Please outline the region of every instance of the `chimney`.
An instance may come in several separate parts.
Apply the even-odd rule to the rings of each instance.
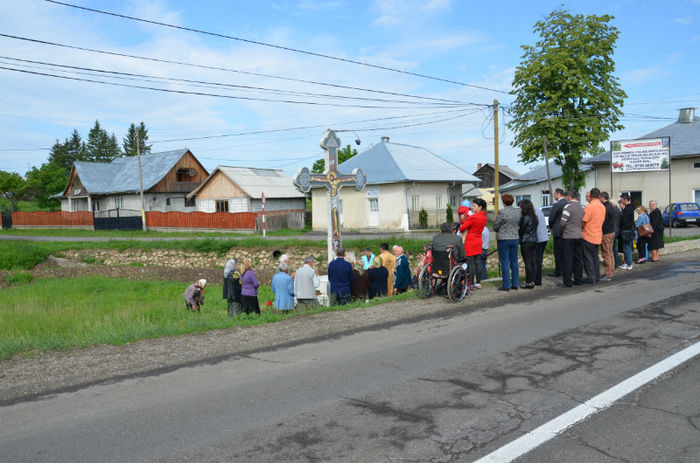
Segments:
[[[678,122],[685,123],[689,123],[694,121],[694,115],[695,109],[694,107],[691,107],[687,108],[681,108],[679,111]]]
[[[477,166],[477,170],[480,170],[482,167],[482,163],[478,163]]]
[[[387,136],[382,136],[381,139],[382,142],[387,143],[389,142],[390,138]]]

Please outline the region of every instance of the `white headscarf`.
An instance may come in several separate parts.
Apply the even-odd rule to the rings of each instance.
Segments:
[[[233,271],[235,270],[237,263],[238,262],[234,259],[229,259],[226,263],[224,269],[224,278],[228,278]]]

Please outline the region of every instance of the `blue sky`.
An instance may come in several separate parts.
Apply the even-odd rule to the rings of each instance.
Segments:
[[[154,152],[189,147],[210,171],[219,165],[283,168],[289,175],[322,155],[318,142],[325,128],[338,129],[344,145],[359,136],[362,151],[386,136],[395,142],[425,147],[471,173],[478,163],[493,162],[493,128],[487,107],[495,98],[507,106],[514,70],[521,60],[521,44],[534,44],[533,24],[563,3],[558,1],[346,1],[342,0],[230,1],[104,1],[70,0],[76,5],[383,66],[486,88],[454,84],[205,35],[80,10],[39,0],[3,0],[0,4],[0,34],[119,53],[229,69],[224,70],[140,60],[0,37],[0,67],[162,89],[272,100],[288,100],[338,105],[330,106],[170,93],[77,81],[0,69],[0,169],[23,173],[47,160],[48,148],[59,138],[62,142],[75,128],[85,137],[96,119],[121,141],[130,122],[146,122]],[[700,0],[638,1],[591,1],[565,3],[572,13],[614,15],[613,24],[621,30],[615,60],[622,87],[629,96],[623,109],[625,130],[611,135],[613,139],[635,138],[674,121],[679,107],[700,107]],[[507,115],[501,113],[500,161],[523,173],[533,166],[519,164],[511,135],[502,124]],[[36,63],[19,62],[15,59],[151,76],[148,81],[81,74]],[[419,98],[325,86],[231,71],[241,71],[415,96]],[[160,80],[164,78],[196,80],[199,84]],[[269,90],[231,89],[230,85],[265,88]],[[356,100],[357,96],[391,101]],[[352,98],[319,97],[321,93]]]

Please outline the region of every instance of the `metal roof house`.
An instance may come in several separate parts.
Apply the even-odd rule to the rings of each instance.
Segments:
[[[281,170],[243,167],[218,166],[200,186],[186,196],[196,200],[196,210],[204,212],[260,212],[262,208],[262,195],[264,194],[266,202],[265,207],[266,214],[285,214],[290,212],[303,213],[306,207],[306,197],[294,187],[292,179]]]
[[[671,202],[700,202],[700,118],[694,115],[694,108],[684,108],[679,111],[679,117],[675,122],[637,138],[643,139],[665,137],[670,137],[671,155]],[[649,200],[656,200],[660,208],[669,203],[669,171],[661,171],[615,173],[611,179],[610,150],[599,155],[582,159],[581,167],[587,176],[582,192],[587,191],[594,187],[610,192],[610,196],[616,198],[623,192],[629,193],[633,202],[647,204]],[[536,206],[547,205],[549,200],[546,171],[544,166],[517,177],[500,188],[500,192],[513,194],[517,198],[529,197]],[[553,188],[561,187],[561,168],[550,162],[550,169]]]
[[[455,209],[459,202],[463,184],[475,184],[479,182],[478,178],[422,147],[390,142],[389,137],[382,137],[381,142],[347,160],[338,166],[342,173],[349,173],[360,167],[368,177],[368,184],[361,193],[348,187],[340,191],[340,221],[343,228],[362,230],[408,230],[418,225],[418,214],[423,208],[429,215],[428,223],[433,226],[445,220],[445,214],[448,203]],[[328,221],[328,191],[324,188],[316,188],[312,190],[313,229],[326,230]]]
[[[500,194],[508,193],[514,196],[516,200],[516,204],[522,199],[530,199],[535,207],[540,207],[550,205],[550,198],[549,185],[547,177],[547,168],[543,165],[515,178],[498,189]],[[562,185],[562,168],[550,161],[549,166],[553,189],[558,188],[568,189],[568,187]],[[595,172],[591,165],[586,164],[582,164],[581,168],[585,175],[585,179],[583,190],[588,191],[595,186]]]
[[[671,164],[670,168],[671,202],[700,202],[700,117],[695,116],[695,108],[681,108],[676,121],[666,126],[639,137],[640,139],[670,137]],[[614,191],[616,195],[622,192],[630,193],[632,200],[645,204],[650,200],[656,200],[659,207],[663,207],[669,203],[669,171],[649,171],[643,172],[615,173],[612,177]],[[598,188],[602,190],[610,190],[611,181],[610,151],[583,161],[593,167],[597,173]]]
[[[134,156],[116,158],[110,163],[77,161],[73,164],[68,183],[62,194],[58,196],[63,211],[102,211],[114,209],[141,210],[138,163],[138,159]],[[146,211],[194,211],[194,203],[186,202],[185,195],[198,186],[209,174],[188,149],[170,151],[141,155],[141,167],[145,207]]]

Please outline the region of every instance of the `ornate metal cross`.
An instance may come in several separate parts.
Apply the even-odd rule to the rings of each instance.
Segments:
[[[353,185],[358,191],[362,191],[367,183],[367,175],[359,168],[353,170],[352,175],[342,175],[338,170],[338,149],[341,145],[340,139],[333,130],[327,129],[320,142],[320,146],[325,150],[325,172],[321,174],[311,174],[307,166],[299,169],[293,183],[300,191],[307,193],[313,187],[326,187],[329,192],[330,216],[328,231],[328,258],[329,262],[334,259],[335,250],[341,246],[341,236],[339,218],[339,203],[338,194],[342,186]]]

